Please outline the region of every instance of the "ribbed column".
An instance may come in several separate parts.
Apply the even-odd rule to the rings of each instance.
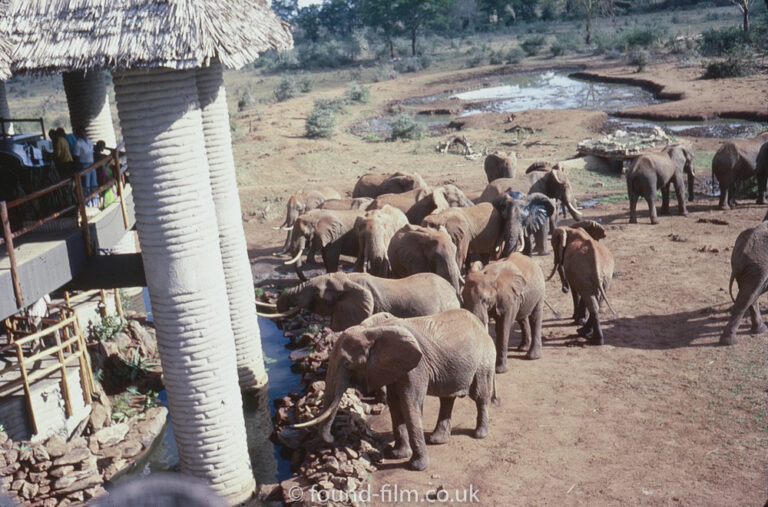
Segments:
[[[254,492],[255,483],[250,466],[240,391],[238,387],[235,347],[230,322],[215,212],[212,196],[194,71],[157,70],[145,72],[131,71],[115,76],[116,100],[131,173],[138,232],[154,316],[159,348],[175,437],[178,445],[182,472],[204,480],[227,501],[235,503],[245,500]]]
[[[10,110],[8,105],[6,92],[5,85],[5,81],[0,81],[0,118],[11,118]],[[14,134],[13,128],[13,124],[8,123],[6,126],[6,132],[10,134]]]
[[[219,235],[219,240],[227,288],[229,308],[237,353],[237,362],[241,389],[255,389],[264,386],[268,380],[264,365],[259,328],[257,319],[252,275],[243,225],[231,144],[230,125],[221,65],[216,61],[209,67],[196,70],[196,81],[202,111],[203,129]]]
[[[81,125],[85,127],[88,136],[94,144],[99,140],[103,140],[110,149],[116,147],[116,140],[104,75],[102,71],[93,71],[86,74],[82,71],[63,73],[63,83],[67,99],[71,122],[73,129]]]

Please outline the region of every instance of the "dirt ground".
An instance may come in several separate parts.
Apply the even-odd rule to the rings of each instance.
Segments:
[[[429,447],[430,467],[426,472],[409,472],[401,462],[387,462],[371,477],[374,495],[384,485],[423,493],[443,486],[449,494],[473,486],[482,505],[638,504],[663,505],[763,505],[768,495],[766,460],[768,450],[765,353],[767,336],[749,336],[745,319],[736,347],[716,346],[730,307],[728,287],[731,248],[738,233],[761,220],[767,209],[745,201],[733,211],[717,211],[716,198],[698,195],[688,217],[663,216],[658,226],[650,226],[644,202],[639,205],[639,225],[629,225],[623,177],[596,169],[575,168],[570,172],[579,202],[604,197],[583,214],[608,226],[607,244],[615,256],[616,272],[608,296],[619,317],[604,312],[605,347],[583,347],[576,341],[575,326],[570,323],[571,297],[561,292],[555,276],[547,285],[547,299],[566,319],[557,321],[549,311],[545,314],[543,358],[529,362],[510,349],[510,372],[496,377],[502,405],[491,410],[491,433],[484,441],[471,438],[476,409],[469,399],[458,401],[453,412],[453,439],[446,445]],[[455,87],[457,81],[478,70],[406,77],[370,86],[374,103],[354,107],[342,118],[338,136],[328,140],[303,139],[304,120],[314,98],[340,96],[344,88],[328,89],[239,115],[237,122],[249,131],[235,143],[244,216],[255,277],[258,283],[293,282],[296,276],[270,254],[281,246],[285,236],[270,227],[281,223],[286,197],[300,188],[328,184],[348,193],[359,175],[369,172],[419,171],[431,185],[453,181],[473,197],[486,185],[481,159],[469,160],[457,154],[438,154],[433,147],[446,136],[405,143],[367,142],[346,132],[346,125],[381,113],[401,99]],[[520,171],[535,160],[562,160],[575,155],[577,142],[598,132],[606,117],[605,113],[575,110],[543,111],[479,115],[468,121],[461,131],[478,151],[485,148],[517,151]],[[674,118],[698,114],[707,117],[727,111],[766,115],[766,75],[738,80],[704,81],[697,79],[701,69],[674,71],[672,63],[662,63],[643,72],[641,78],[682,94],[683,100],[644,108]],[[710,178],[709,162],[721,139],[688,138],[696,149],[699,180]],[[605,60],[580,60],[575,63],[589,71],[615,76],[630,75],[627,67],[607,67]],[[429,432],[437,419],[438,399],[429,398],[424,408],[424,426]],[[392,431],[387,411],[371,419],[373,429],[388,434]],[[552,270],[552,255],[535,257],[546,275]],[[526,136],[504,131],[517,124],[534,130]],[[529,188],[524,176],[519,175],[520,190]],[[387,503],[387,498],[373,496],[373,504]],[[723,226],[707,221],[714,218],[727,222]]]

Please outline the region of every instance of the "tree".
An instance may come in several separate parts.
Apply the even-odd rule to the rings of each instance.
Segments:
[[[569,14],[584,15],[586,22],[586,33],[585,40],[586,44],[590,44],[592,37],[592,25],[594,18],[600,14],[611,13],[613,18],[615,10],[614,0],[569,0],[566,6],[566,10]]]
[[[390,58],[394,58],[394,50],[393,37],[398,33],[397,0],[362,0],[360,8],[363,21],[366,25],[377,29],[381,29],[386,39],[390,53]]]
[[[279,17],[288,22],[293,22],[298,14],[298,0],[272,0],[272,8]]]
[[[754,0],[730,0],[730,2],[738,8],[742,12],[743,18],[743,30],[748,40],[750,36],[749,27],[749,16],[750,8]],[[766,2],[768,6],[768,0]]]
[[[410,36],[411,40],[412,56],[416,56],[417,52],[416,47],[417,36],[419,31],[426,27],[442,27],[446,25],[448,21],[446,15],[452,6],[453,0],[396,0],[397,5],[396,9],[398,21],[404,26],[405,30]]]

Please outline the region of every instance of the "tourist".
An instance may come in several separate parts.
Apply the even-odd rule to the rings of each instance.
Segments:
[[[62,177],[69,177],[75,171],[74,164],[69,145],[64,135],[64,130],[60,128],[55,131],[55,137],[52,138],[53,144],[53,160],[55,165]]]
[[[81,171],[93,165],[94,161],[94,149],[93,144],[88,137],[84,127],[80,126],[75,129],[76,141],[72,154],[78,162]],[[86,197],[98,189],[97,171],[95,169],[86,173],[83,177],[83,192]],[[89,199],[86,205],[91,207],[98,206],[98,197]]]

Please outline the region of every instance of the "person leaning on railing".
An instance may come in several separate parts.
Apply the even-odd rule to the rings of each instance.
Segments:
[[[79,164],[81,171],[94,164],[94,157],[93,144],[87,135],[85,128],[79,125],[75,130],[76,140],[72,154]],[[94,192],[98,187],[98,181],[97,172],[95,169],[86,173],[83,177],[84,194],[88,195]],[[98,198],[93,198],[85,204],[91,207],[98,206]]]
[[[107,163],[101,166],[98,173],[98,184],[100,188],[109,181],[115,178],[116,172],[110,157],[110,162]],[[102,204],[105,209],[108,206],[117,199],[115,184],[105,190],[101,195]],[[102,140],[98,140],[94,149],[94,160],[98,161],[104,157],[109,155],[109,153],[105,153],[106,147],[106,143]]]

